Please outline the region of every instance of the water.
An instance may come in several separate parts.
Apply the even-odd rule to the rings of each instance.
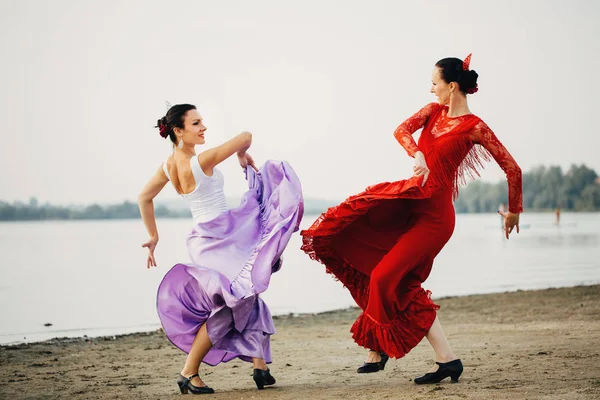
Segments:
[[[155,309],[155,293],[162,277],[174,263],[188,260],[185,237],[191,226],[191,221],[183,219],[158,220],[160,240],[156,253],[159,268],[147,270],[145,266],[145,249],[140,248],[147,235],[140,220],[90,221],[61,221],[0,223],[0,343],[28,342],[66,336],[93,336],[153,330],[160,326]],[[458,215],[454,236],[437,258],[431,275],[424,286],[433,291],[434,297],[570,286],[600,283],[600,213],[562,213],[560,228],[552,224],[553,214],[522,214],[522,231],[507,241],[502,236],[498,214]],[[343,308],[355,305],[347,291],[324,272],[324,266],[310,260],[300,249],[300,236],[295,234],[284,256],[284,268],[273,276],[269,290],[263,296],[274,314],[317,312]],[[313,222],[316,216],[308,216],[304,218],[303,228]]]

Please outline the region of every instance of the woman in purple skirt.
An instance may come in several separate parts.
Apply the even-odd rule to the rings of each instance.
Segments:
[[[179,104],[171,107],[157,125],[163,138],[170,138],[174,146],[174,152],[149,181],[139,197],[140,214],[151,238],[142,246],[148,249],[147,267],[156,266],[154,251],[159,239],[154,213],[153,199],[170,180],[177,192],[187,201],[194,220],[194,226],[187,239],[191,264],[176,264],[165,276],[159,287],[157,297],[157,309],[165,333],[173,344],[188,354],[177,382],[182,393],[204,394],[215,392],[197,376],[201,361],[212,366],[237,358],[253,363],[253,378],[259,390],[276,382],[266,365],[271,363],[270,336],[275,333],[273,321],[268,308],[259,296],[268,286],[271,274],[281,268],[281,256],[293,232],[298,230],[303,211],[303,204],[300,181],[287,162],[267,161],[259,171],[247,151],[251,144],[252,134],[244,132],[221,145],[196,154],[194,146],[204,144],[206,128],[195,106],[188,104]],[[215,166],[235,154],[245,172],[249,187],[238,207],[228,211],[223,190],[224,178]]]

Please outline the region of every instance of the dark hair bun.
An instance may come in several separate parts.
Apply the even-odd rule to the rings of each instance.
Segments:
[[[167,114],[157,121],[156,129],[158,127],[160,136],[166,139],[168,137],[170,138],[173,144],[177,144],[177,138],[174,131],[174,128],[184,128],[184,122],[185,116],[188,111],[197,108],[193,105],[189,104],[176,104],[178,105],[171,106],[167,112]]]
[[[477,72],[473,70],[468,70],[466,71],[462,71],[459,75],[459,79],[457,82],[459,85],[461,90],[465,93],[471,94],[477,92],[478,88],[477,80],[478,76]]]
[[[457,82],[462,92],[466,94],[472,94],[478,91],[478,86],[477,82],[478,76],[477,72],[473,70],[463,70],[463,60],[456,58],[444,58],[436,63],[436,65],[440,70],[441,76],[446,83]]]

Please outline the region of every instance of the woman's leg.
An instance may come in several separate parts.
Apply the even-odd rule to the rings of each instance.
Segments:
[[[368,353],[366,362],[369,363],[371,363],[380,362],[382,358],[379,352],[373,351],[370,350]]]
[[[201,326],[192,344],[192,346],[188,355],[181,373],[186,378],[197,373],[201,362],[204,358],[212,346],[207,332],[206,323]],[[198,377],[196,377],[191,380],[192,384],[200,387],[206,384]]]
[[[443,330],[437,315],[434,321],[426,336],[434,350],[436,355],[436,362],[445,363],[455,360],[457,357],[451,347]],[[434,372],[438,369],[438,365],[436,363],[429,372]]]
[[[254,370],[255,369],[267,370],[267,365],[264,359],[260,358],[252,358],[253,366]]]

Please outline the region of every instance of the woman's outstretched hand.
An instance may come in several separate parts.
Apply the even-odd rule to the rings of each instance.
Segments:
[[[422,152],[419,151],[414,154],[415,164],[413,168],[414,174],[417,177],[422,176],[424,177],[420,186],[424,186],[428,178],[430,171],[426,163],[424,155]]]
[[[154,256],[154,250],[156,247],[158,242],[158,238],[150,238],[150,240],[141,246],[148,249],[147,267],[148,269],[151,267],[157,267],[156,262]]]
[[[516,226],[516,232],[519,233],[519,222],[520,214],[517,214],[509,212],[503,212],[499,210],[498,212],[504,219],[504,225],[505,237],[509,240],[509,235],[513,230]]]
[[[250,166],[256,171],[258,170],[253,159],[248,152],[244,152],[241,156],[240,153],[237,154],[240,165],[243,168],[247,168],[245,167]]]

